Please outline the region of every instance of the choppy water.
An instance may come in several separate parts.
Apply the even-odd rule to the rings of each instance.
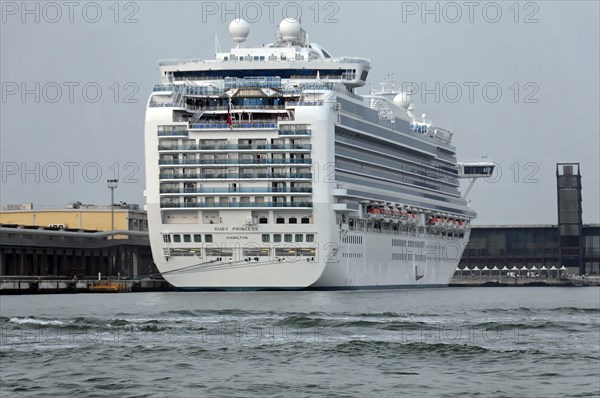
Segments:
[[[90,295],[0,296],[0,397],[32,396],[201,397],[251,397],[262,396],[295,397],[415,397],[419,396],[548,397],[600,396],[600,288],[453,288],[445,289],[349,292],[159,293]]]

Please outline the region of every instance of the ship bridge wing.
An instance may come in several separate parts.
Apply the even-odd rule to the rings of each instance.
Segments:
[[[495,163],[491,162],[477,162],[473,163],[463,162],[458,162],[459,170],[459,178],[486,178],[491,177],[495,169]]]

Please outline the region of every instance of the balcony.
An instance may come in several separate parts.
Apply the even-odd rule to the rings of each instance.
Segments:
[[[287,106],[321,106],[325,103],[322,101],[298,101],[296,102],[289,102],[288,101]]]
[[[171,130],[163,131],[159,130],[158,132],[158,136],[161,137],[171,137],[175,136],[180,137],[188,137],[188,133],[187,129],[183,130]]]
[[[214,188],[206,187],[204,188],[164,189],[159,190],[161,194],[186,194],[219,193],[312,193],[312,187],[235,187],[237,188],[229,187]]]
[[[225,203],[161,203],[161,208],[258,208],[308,208],[312,207],[312,202],[244,202],[246,203],[238,202],[229,202]]]
[[[243,165],[266,165],[273,164],[277,165],[288,164],[292,165],[303,164],[312,164],[312,159],[217,159],[205,160],[199,159],[187,160],[173,159],[174,160],[159,159],[159,165]]]
[[[312,150],[312,144],[266,144],[262,145],[258,144],[247,145],[241,144],[227,144],[225,145],[158,145],[158,151],[186,151],[191,150],[195,151],[214,150],[287,150],[291,149],[300,150]]]
[[[162,180],[189,179],[205,179],[209,180],[213,179],[228,180],[243,180],[266,179],[312,179],[312,173],[221,173],[209,174],[199,173],[177,174],[161,174],[158,176]]]
[[[238,105],[232,105],[231,113],[235,113],[240,112],[247,110],[281,110],[285,109],[285,105],[273,105],[251,104],[236,104]],[[228,111],[229,107],[226,105],[210,105],[208,106],[189,106],[189,109],[200,111]]]
[[[266,121],[262,122],[235,122],[231,125],[224,123],[190,123],[190,129],[229,129],[227,128],[236,129],[277,129],[277,122],[271,122]]]
[[[279,130],[279,135],[301,135],[310,136],[311,134],[311,130],[307,129],[295,129],[291,130]]]

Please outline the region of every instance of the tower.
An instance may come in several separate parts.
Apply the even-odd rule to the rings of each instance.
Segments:
[[[579,163],[557,163],[556,175],[557,179],[558,231],[559,229],[559,266],[572,267],[577,267],[581,276],[586,273],[583,257],[582,218],[582,190],[581,177]]]

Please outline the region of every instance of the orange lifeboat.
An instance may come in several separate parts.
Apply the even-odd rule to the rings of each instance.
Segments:
[[[400,219],[400,215],[401,213],[399,209],[395,207],[394,207],[391,209],[392,213],[392,220],[393,218],[394,222],[398,222]]]
[[[387,220],[391,220],[392,216],[392,212],[390,208],[389,207],[385,207],[382,209],[383,217],[383,218]]]
[[[381,210],[379,208],[375,207],[369,207],[367,210],[367,218],[372,219],[382,218]]]
[[[408,223],[412,225],[416,225],[418,222],[418,218],[417,213],[413,212],[409,212],[411,213],[408,213]]]
[[[408,213],[404,210],[401,210],[400,213],[400,223],[403,224],[403,225],[408,223],[409,217]]]

